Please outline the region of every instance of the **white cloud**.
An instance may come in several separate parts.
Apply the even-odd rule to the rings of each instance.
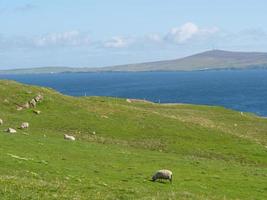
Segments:
[[[213,34],[219,31],[220,30],[216,27],[208,28],[199,28],[196,24],[189,22],[188,22],[179,27],[172,28],[169,32],[165,37],[166,40],[177,43],[178,44],[186,42],[191,39],[197,37],[205,37]]]
[[[42,36],[38,37],[33,40],[35,46],[41,47],[50,46],[77,46],[86,45],[90,44],[90,37],[87,35],[81,34],[79,31],[73,30],[74,31],[70,31],[58,33],[52,33]]]
[[[132,39],[124,37],[120,37],[116,36],[117,37],[113,37],[109,40],[105,42],[104,43],[104,47],[113,48],[122,48],[127,47],[133,42]]]
[[[147,39],[153,42],[162,42],[162,38],[161,35],[155,33],[153,34],[149,34],[147,37]]]

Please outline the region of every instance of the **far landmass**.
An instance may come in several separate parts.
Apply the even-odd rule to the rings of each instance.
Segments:
[[[106,67],[83,67],[79,68],[69,67],[44,67],[20,69],[0,70],[0,74],[14,74],[53,73],[83,72],[135,72],[170,71],[183,71],[206,70],[235,69],[267,69],[267,53],[259,52],[237,52],[218,50],[212,50],[178,59],[161,61],[132,64],[112,66]]]

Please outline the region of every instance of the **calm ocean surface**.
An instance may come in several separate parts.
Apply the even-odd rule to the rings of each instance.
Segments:
[[[137,98],[144,99],[156,102],[167,103],[186,103],[212,105],[218,105],[237,110],[252,112],[263,116],[267,116],[267,70],[244,70],[236,71],[227,70],[223,71],[209,71],[187,72],[151,72],[129,73],[120,72],[108,73],[75,73],[53,74],[31,75],[0,75],[0,79],[12,79],[24,83],[50,87],[63,93],[68,95],[79,96],[109,96],[129,98]]]

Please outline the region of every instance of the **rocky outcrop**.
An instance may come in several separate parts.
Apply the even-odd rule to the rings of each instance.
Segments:
[[[22,105],[17,105],[17,110],[19,111],[24,109],[35,108],[39,102],[40,102],[44,99],[43,95],[39,94],[24,104]]]

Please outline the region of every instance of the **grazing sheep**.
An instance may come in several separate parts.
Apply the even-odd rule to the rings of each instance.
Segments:
[[[70,135],[64,134],[64,139],[69,140],[75,141],[76,140],[75,137]]]
[[[8,128],[6,131],[6,132],[11,133],[16,133],[17,131],[16,130],[12,128]]]
[[[170,180],[168,181],[172,182],[172,172],[170,170],[162,169],[164,170],[160,170],[155,173],[152,178],[152,181],[155,181],[159,179],[161,180],[164,179]]]
[[[22,129],[30,128],[29,127],[29,123],[27,122],[23,122],[20,127]]]
[[[3,121],[0,117],[0,125],[4,124],[3,123]]]

